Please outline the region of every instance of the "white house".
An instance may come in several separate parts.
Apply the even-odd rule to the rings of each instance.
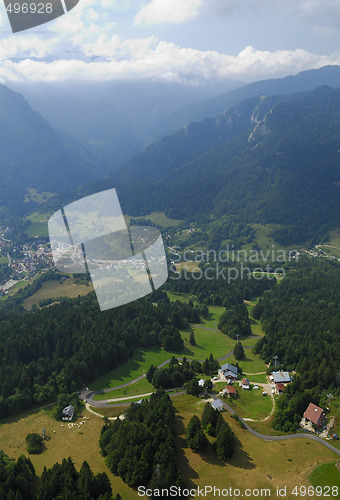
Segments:
[[[243,379],[241,383],[242,387],[242,389],[247,390],[251,389],[250,388],[250,383],[249,379],[245,378],[246,379]]]
[[[65,421],[70,421],[73,419],[74,413],[74,408],[71,404],[63,409],[62,416],[62,420]]]
[[[211,402],[211,407],[212,405],[213,409],[218,409],[216,410],[221,411],[223,408],[223,402],[219,399],[218,399]]]

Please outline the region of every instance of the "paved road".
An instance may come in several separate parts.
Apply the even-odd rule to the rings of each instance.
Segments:
[[[144,374],[127,383],[117,386],[99,391],[93,391],[84,389],[80,392],[79,396],[83,401],[87,401],[93,406],[102,407],[112,400],[106,400],[96,401],[92,398],[96,395],[100,395],[111,392],[128,387],[138,382],[147,376]],[[222,357],[217,359],[219,362],[225,360],[233,354],[233,350],[232,350]],[[170,358],[157,366],[158,369],[162,368],[170,362]],[[190,363],[193,359],[187,359]],[[204,360],[198,360],[203,364]],[[178,358],[180,361],[184,358]],[[97,404],[102,403],[103,405]]]
[[[220,331],[216,328],[206,327],[199,324],[193,324],[190,326],[198,328],[205,330],[217,332]]]
[[[265,441],[282,441],[294,439],[310,439],[314,441],[318,442],[340,456],[340,450],[336,448],[332,445],[326,441],[314,435],[307,433],[298,433],[289,435],[277,436],[273,436],[262,434],[256,431],[249,426],[244,420],[240,418],[240,421],[244,423],[245,428],[249,433],[258,438]],[[221,400],[225,409],[232,415],[236,413],[228,404]],[[130,402],[112,404],[108,406],[115,408],[116,407],[125,407],[132,403]],[[100,416],[91,409],[89,404],[86,400],[86,408],[94,414]],[[182,394],[185,394],[185,391],[181,391],[170,396],[171,397],[175,397]],[[213,395],[209,393],[209,397],[213,399],[219,399],[218,396]],[[101,407],[101,401],[96,401],[93,403],[100,403],[93,406]]]
[[[240,421],[244,423],[245,428],[249,433],[258,438],[267,441],[283,441],[293,439],[300,439],[298,438],[310,439],[318,442],[337,454],[340,457],[340,450],[336,448],[326,441],[318,437],[311,434],[305,433],[299,433],[288,435],[279,436],[275,436],[265,435],[258,432],[251,428],[244,420],[240,418]],[[224,406],[228,411],[231,415],[237,413],[227,404],[221,400]],[[213,395],[209,394],[210,397],[214,399],[219,399],[218,396]]]

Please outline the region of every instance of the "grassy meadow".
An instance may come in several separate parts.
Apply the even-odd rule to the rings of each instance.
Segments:
[[[206,401],[185,395],[173,399],[173,403],[178,411],[178,429],[180,436],[178,440],[179,445],[182,449],[180,453],[180,468],[190,487],[213,485],[222,489],[228,487],[244,489],[245,488],[269,488],[274,498],[276,486],[282,487],[287,486],[288,490],[286,498],[291,500],[297,497],[290,493],[296,485],[310,486],[309,477],[315,468],[322,463],[334,462],[335,454],[320,444],[303,439],[278,442],[271,442],[263,441],[251,435],[240,427],[227,413],[223,412],[224,417],[232,428],[236,436],[236,449],[234,455],[230,461],[224,462],[217,457],[211,448],[205,453],[201,455],[194,453],[186,447],[185,436],[185,427],[194,414],[200,417]]]
[[[63,458],[71,456],[78,471],[84,460],[88,462],[94,473],[106,472],[110,479],[115,494],[119,492],[123,498],[132,500],[139,497],[119,477],[115,477],[106,467],[104,459],[100,454],[99,441],[100,431],[103,425],[103,420],[84,409],[81,415],[89,418],[81,428],[69,429],[66,423],[56,421],[53,416],[55,408],[26,413],[8,420],[0,425],[0,436],[1,448],[9,457],[17,459],[22,453],[27,455],[25,438],[27,434],[33,432],[41,434],[44,427],[48,438],[45,451],[36,455],[29,455],[38,476],[42,473],[44,466],[51,467],[57,462],[61,462]],[[82,417],[78,417],[77,423],[81,421]]]
[[[38,305],[39,301],[44,299],[53,298],[57,299],[60,297],[64,297],[75,298],[79,296],[85,296],[93,290],[92,282],[89,286],[85,285],[79,285],[74,282],[74,277],[66,280],[63,284],[58,281],[53,280],[43,283],[42,287],[35,293],[24,301],[24,308],[27,310],[31,309],[33,305]]]

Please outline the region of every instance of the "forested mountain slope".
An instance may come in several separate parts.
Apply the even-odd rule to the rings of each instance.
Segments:
[[[72,139],[68,139],[58,133],[36,112],[29,105],[23,96],[2,85],[0,85],[0,173],[1,177],[0,194],[0,205],[10,206],[14,211],[21,208],[29,188],[33,188],[40,192],[58,193],[105,175],[105,169],[94,153],[80,145]]]
[[[224,93],[187,106],[174,113],[170,116],[164,119],[155,132],[155,137],[161,138],[164,135],[168,135],[184,127],[187,123],[199,121],[222,113],[230,107],[246,99],[262,94],[273,96],[278,95],[286,95],[300,92],[311,91],[322,85],[329,85],[333,87],[340,87],[340,67],[336,65],[332,66],[326,66],[319,69],[310,70],[301,72],[296,75],[291,75],[284,78],[271,79],[259,81],[228,91]]]
[[[284,243],[321,239],[331,226],[340,225],[340,89],[321,87],[315,91],[298,95],[279,97],[259,96],[241,103],[220,116],[195,124],[191,124],[183,130],[152,145],[111,176],[115,184],[120,190],[120,198],[127,213],[139,215],[163,209],[170,216],[177,218],[199,218],[208,213],[218,216],[225,214],[234,215],[247,222],[277,223],[283,225],[283,230],[275,236]]]
[[[307,261],[299,264],[298,268],[262,298],[253,311],[253,317],[261,319],[266,336],[257,343],[256,350],[267,362],[273,362],[273,356],[278,356],[282,368],[297,372],[293,382],[278,400],[278,409],[274,422],[274,427],[281,430],[294,431],[309,403],[325,405],[327,393],[339,394],[340,380],[340,267],[336,264],[332,265],[328,263]]]
[[[40,113],[52,126],[55,130],[64,135],[68,135],[86,147],[92,149],[99,158],[104,161],[103,167],[113,168],[128,160],[139,152],[142,148],[142,142],[134,132],[127,116],[111,104],[100,101],[101,95],[96,96],[99,102],[93,102],[87,99],[83,99],[67,93],[63,89],[43,86],[23,86],[22,91],[32,107]]]

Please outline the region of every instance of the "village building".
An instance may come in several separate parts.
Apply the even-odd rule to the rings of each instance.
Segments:
[[[237,392],[235,388],[233,386],[227,385],[225,389],[225,390],[228,395],[228,397],[232,397],[233,398],[237,397]]]
[[[247,390],[251,389],[250,388],[250,383],[249,379],[245,378],[244,378],[241,383],[242,389]]]
[[[274,384],[280,383],[283,384],[287,384],[291,382],[292,381],[290,376],[288,372],[286,371],[282,371],[280,372],[272,372],[272,374],[270,374],[270,380],[274,382]]]
[[[325,417],[323,410],[319,407],[312,403],[310,403],[308,407],[304,413],[303,417],[305,425],[309,423],[309,422],[316,426],[317,428],[321,427],[324,421]]]
[[[285,385],[282,383],[276,383],[276,393],[279,395],[281,395],[283,392],[285,388]]]
[[[223,402],[219,399],[212,401],[211,404],[211,405],[213,409],[217,409],[219,411],[223,410]]]
[[[219,372],[219,374],[223,376],[226,379],[236,380],[238,375],[238,370],[235,366],[228,363],[225,364],[220,367]]]
[[[74,413],[74,408],[71,404],[63,409],[62,416],[62,420],[65,421],[70,421],[73,419]]]

